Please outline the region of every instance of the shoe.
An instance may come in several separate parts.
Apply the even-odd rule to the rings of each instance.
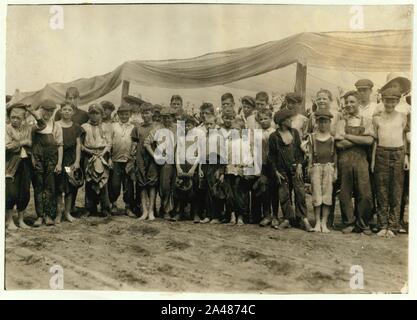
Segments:
[[[51,217],[47,216],[45,218],[45,224],[48,226],[53,226],[55,223],[52,219]]]
[[[274,228],[278,228],[279,224],[279,222],[277,218],[273,218],[271,223],[271,227]]]
[[[210,219],[207,217],[205,218],[204,219],[200,221],[200,223],[205,224],[210,222]]]
[[[279,223],[278,229],[282,230],[285,229],[290,228],[291,226],[288,220],[284,220],[280,225]]]
[[[362,230],[362,233],[365,235],[369,236],[373,234],[372,230],[370,229],[366,229]]]
[[[343,229],[342,228],[342,233],[347,234],[352,233],[354,231],[355,227],[356,226],[350,225],[352,226],[348,226]]]
[[[264,218],[263,218],[259,224],[259,226],[264,227],[265,227],[271,224],[272,220],[270,217],[266,217]]]
[[[38,217],[35,222],[34,221],[33,227],[40,227],[43,223],[43,219],[42,217]]]
[[[406,229],[402,227],[398,230],[399,235],[400,234],[407,234],[408,233]]]
[[[220,224],[220,220],[218,219],[212,219],[210,222],[210,224]]]
[[[193,222],[196,223],[200,223],[200,219],[197,214],[194,216],[194,218]]]

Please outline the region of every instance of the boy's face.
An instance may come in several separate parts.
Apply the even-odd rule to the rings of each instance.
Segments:
[[[223,116],[222,118],[224,126],[224,127],[228,129],[232,127],[233,122],[235,118],[236,117],[230,116]]]
[[[207,109],[203,109],[200,113],[200,116],[203,121],[205,121],[206,118],[213,115],[214,114],[210,111],[212,110]]]
[[[159,112],[157,112],[153,114],[152,119],[154,122],[161,122],[161,116]]]
[[[95,112],[90,112],[89,114],[89,118],[93,123],[97,123],[101,122],[102,118],[102,114],[99,112],[93,111]]]
[[[260,124],[262,129],[267,129],[271,127],[271,121],[272,121],[271,117],[268,117],[268,115],[262,114],[260,114],[258,120]]]
[[[103,120],[107,120],[110,119],[113,112],[112,109],[108,108],[104,108],[104,111]]]
[[[289,118],[285,119],[281,124],[281,127],[289,129],[291,128],[292,121],[291,118]]]
[[[234,107],[234,103],[231,98],[229,98],[222,101],[222,106],[223,110],[225,108]]]
[[[372,89],[371,88],[367,88],[363,87],[362,88],[358,88],[357,91],[359,94],[362,101],[369,101],[371,93],[372,93]]]
[[[321,92],[317,95],[316,99],[316,103],[317,107],[321,109],[328,108],[330,107],[330,100],[327,94],[323,92]]]
[[[153,116],[152,111],[148,110],[147,110],[143,112],[142,113],[142,119],[143,119],[145,123],[147,123],[151,122],[153,117],[151,116]]]
[[[66,120],[70,120],[71,119],[74,112],[73,108],[69,105],[65,105],[61,107],[61,114],[62,118]]]
[[[25,113],[26,111],[23,110],[13,109],[10,114],[10,117],[9,117],[12,127],[16,128],[20,128],[21,125],[24,119]]]
[[[244,100],[242,104],[243,112],[245,116],[246,117],[250,116],[253,112],[254,111],[254,107],[245,101]]]
[[[214,117],[209,117],[209,118],[205,120],[205,126],[207,130],[214,129],[215,129],[215,121]]]
[[[351,95],[351,96],[346,97],[345,102],[345,109],[348,115],[356,115],[358,112],[359,103],[358,99],[354,96]]]
[[[195,127],[192,121],[187,121],[185,124],[185,128],[186,132],[190,131],[191,130]]]
[[[79,95],[75,93],[69,93],[67,97],[66,96],[66,100],[67,100],[71,103],[73,103],[77,108],[79,101]]]
[[[161,115],[161,120],[163,125],[167,127],[171,125],[172,121],[172,117],[171,115],[163,114],[165,115]]]
[[[318,126],[318,130],[323,133],[331,131],[330,130],[330,119],[328,118],[319,118],[317,121]]]
[[[174,99],[170,104],[171,107],[176,109],[181,108],[182,108],[182,104],[181,100],[177,99]]]
[[[256,101],[256,109],[259,110],[263,108],[267,107],[267,102],[264,100],[259,99],[257,100]]]
[[[120,111],[119,113],[118,111],[119,120],[123,123],[127,123],[129,121],[131,114],[131,112],[129,111]]]
[[[383,98],[382,101],[384,105],[385,111],[385,112],[390,113],[394,111],[396,106],[399,102],[399,99],[397,98]]]
[[[50,120],[54,112],[53,108],[52,110],[50,109],[46,109],[42,108],[41,111],[41,113],[43,120],[47,121]]]

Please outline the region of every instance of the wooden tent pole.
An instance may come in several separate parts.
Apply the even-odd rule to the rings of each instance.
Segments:
[[[123,80],[122,87],[121,101],[123,104],[123,101],[124,97],[128,95],[129,94],[129,90],[130,82],[125,80]]]
[[[296,79],[295,84],[294,91],[298,93],[303,97],[303,101],[301,107],[301,113],[305,113],[306,107],[305,109],[306,101],[306,91],[307,71],[307,65],[302,65],[301,63],[297,63]]]

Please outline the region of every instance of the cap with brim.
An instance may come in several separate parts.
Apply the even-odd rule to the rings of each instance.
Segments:
[[[249,96],[244,96],[242,99],[242,103],[245,102],[252,106],[253,107],[255,107],[256,103],[255,99],[253,97]]]
[[[397,89],[391,88],[389,88],[385,90],[381,93],[382,98],[387,99],[391,99],[389,98],[396,99],[400,99],[401,97],[401,92]]]
[[[84,183],[84,178],[82,170],[80,168],[75,170],[71,169],[67,172],[68,178],[69,183],[75,187],[81,187]]]
[[[333,118],[333,115],[329,110],[325,109],[318,109],[314,114],[316,119],[324,118],[329,119]]]
[[[193,180],[189,177],[184,176],[182,177],[177,177],[175,182],[176,188],[182,191],[190,191],[193,185]]]
[[[17,103],[12,104],[8,106],[7,105],[6,111],[8,116],[9,116],[12,110],[15,109],[19,109],[23,111],[27,111],[26,110],[29,106],[25,104],[19,102]]]
[[[160,114],[163,115],[174,115],[176,114],[176,110],[170,107],[163,107],[161,110]]]
[[[130,111],[132,111],[132,109],[130,105],[126,103],[124,103],[118,108],[117,112]]]
[[[398,81],[400,84],[401,90],[400,88],[400,93],[403,94],[409,92],[411,88],[411,81],[406,77],[402,75],[399,75],[394,73],[390,73],[387,77],[387,83],[379,90],[382,92],[390,87],[393,81]]]
[[[52,110],[56,109],[56,103],[53,101],[49,99],[42,101],[39,106],[39,108],[41,108],[47,110]]]
[[[293,93],[287,93],[285,97],[285,100],[289,102],[300,103],[304,100],[303,99],[301,95],[295,92],[291,92]]]
[[[95,104],[90,105],[88,108],[88,113],[98,113],[103,114],[104,112],[104,111],[101,105],[95,103]]]
[[[371,88],[369,89],[373,88],[374,85],[372,81],[368,79],[362,79],[358,80],[355,84],[355,86],[357,89],[362,88]]]
[[[291,110],[286,109],[282,109],[275,113],[274,118],[274,122],[276,123],[280,123],[291,117],[295,115],[295,112]]]
[[[137,97],[129,95],[128,95],[123,98],[124,101],[130,104],[134,104],[140,106],[144,103],[145,103],[145,101]]]

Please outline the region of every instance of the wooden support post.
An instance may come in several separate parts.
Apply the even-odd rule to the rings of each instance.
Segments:
[[[298,93],[303,97],[303,101],[302,103],[300,112],[305,114],[306,95],[306,91],[307,71],[307,66],[300,63],[297,63],[296,79],[295,84],[294,91]]]
[[[122,89],[121,100],[123,104],[123,98],[129,94],[129,89],[130,83],[129,81],[123,80],[122,85]]]

